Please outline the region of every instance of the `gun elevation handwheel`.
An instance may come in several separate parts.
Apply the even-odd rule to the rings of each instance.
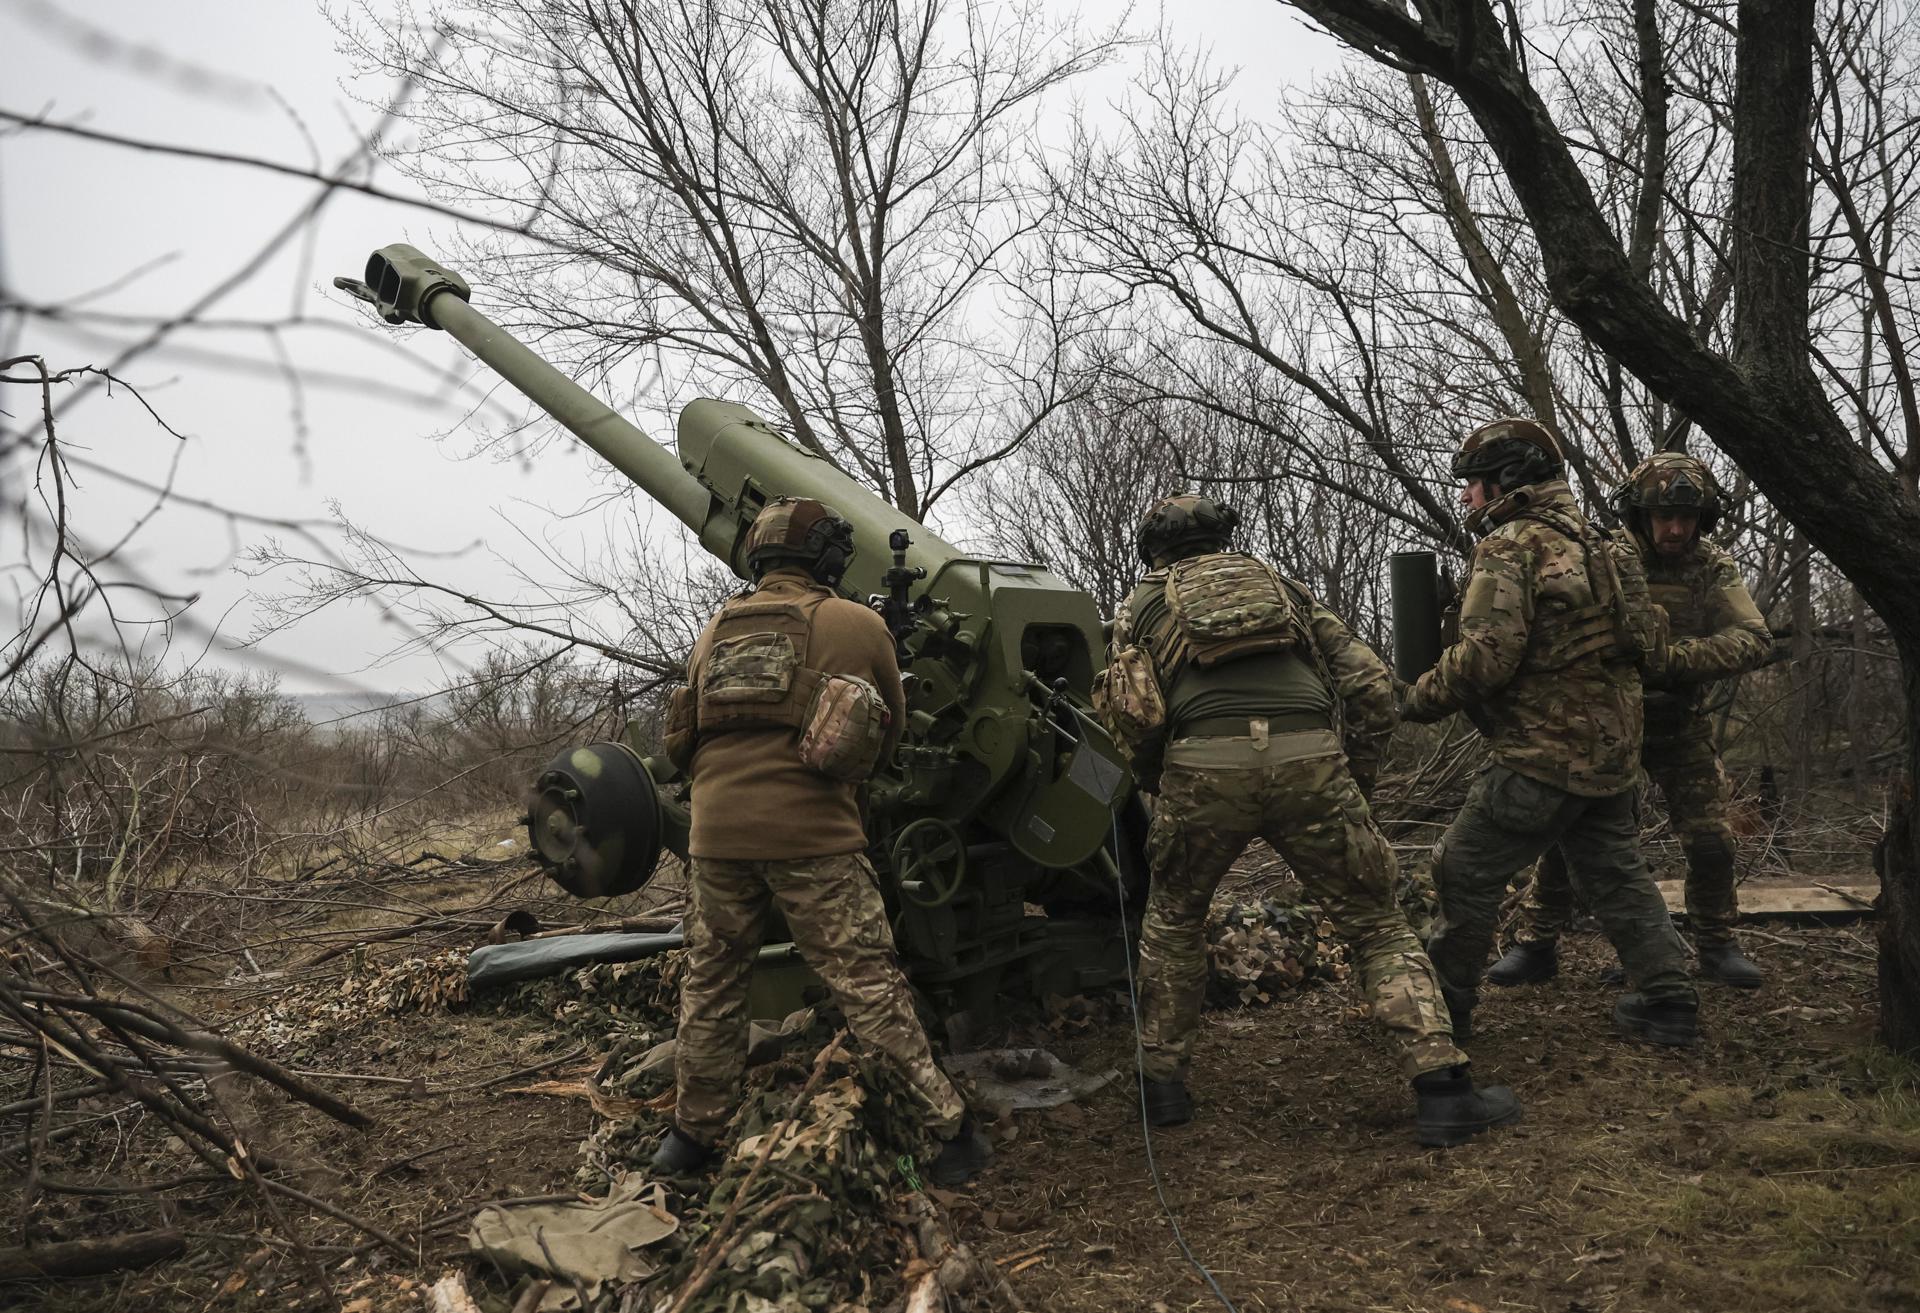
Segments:
[[[966,871],[967,858],[965,842],[959,831],[951,822],[939,817],[923,817],[910,823],[897,833],[891,849],[892,868],[903,899],[924,909],[944,906],[958,892]]]

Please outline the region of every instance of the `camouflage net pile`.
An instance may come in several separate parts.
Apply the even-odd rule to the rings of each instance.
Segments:
[[[262,1010],[229,1028],[234,1039],[271,1051],[292,1052],[323,1048],[338,1036],[356,1033],[378,1019],[405,1013],[429,1014],[453,1009],[467,1002],[467,949],[452,949],[426,956],[410,957],[369,970],[352,971],[328,985],[287,990]]]
[[[1347,949],[1334,935],[1332,927],[1312,906],[1283,903],[1270,898],[1229,903],[1217,910],[1208,927],[1208,959],[1207,1004],[1214,1008],[1231,1008],[1270,1003],[1278,995],[1300,988],[1314,980],[1343,980],[1348,975]]]
[[[598,1046],[637,1034],[670,1037],[676,1027],[680,983],[685,973],[685,952],[672,951],[649,958],[626,963],[599,963],[576,969],[558,978],[509,986],[500,1002],[549,1013],[564,1029]]]
[[[787,1062],[763,1068],[729,1127],[730,1152],[705,1197],[684,1200],[684,1251],[645,1286],[664,1295],[682,1288],[707,1261],[713,1273],[685,1313],[807,1313],[813,1309],[854,1313],[891,1303],[918,1254],[900,1197],[918,1184],[913,1161],[924,1145],[924,1115],[891,1065],[841,1051],[831,1059],[814,1091],[795,1106],[807,1069]],[[780,1133],[765,1166],[748,1182],[766,1135]],[[737,1198],[734,1224],[711,1251],[708,1241]]]
[[[697,1191],[671,1200],[680,1229],[646,1255],[657,1271],[645,1281],[602,1302],[607,1309],[663,1310],[703,1265],[711,1269],[687,1313],[861,1313],[897,1300],[900,1276],[917,1257],[912,1231],[898,1197],[913,1188],[912,1160],[926,1148],[924,1113],[891,1065],[842,1049],[828,1063],[812,1093],[796,1105],[816,1054],[832,1041],[832,1027],[805,1013],[783,1035],[757,1026],[745,1096],[724,1137],[729,1156],[716,1171],[679,1184]],[[599,1118],[582,1145],[576,1186],[598,1196],[626,1172],[648,1173],[648,1162],[669,1122],[673,1103],[672,1044],[684,954],[673,952],[636,962],[587,966],[555,978],[507,986],[475,1000],[476,1009],[544,1013],[604,1054],[589,1086]],[[711,1254],[707,1244],[746,1181],[764,1138],[793,1115],[793,1121],[739,1203],[733,1226]]]

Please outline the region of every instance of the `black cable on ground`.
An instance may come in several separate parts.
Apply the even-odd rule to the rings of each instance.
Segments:
[[[1170,1225],[1176,1243],[1187,1260],[1202,1277],[1213,1294],[1229,1313],[1239,1312],[1211,1272],[1192,1250],[1166,1195],[1153,1150],[1151,1124],[1148,1118],[1144,1085],[1144,1044],[1133,964],[1133,948],[1127,924],[1127,897],[1124,879],[1119,863],[1122,838],[1116,811],[1113,816],[1114,855],[1113,870],[1119,902],[1119,915],[1135,1044],[1136,1085],[1146,1161],[1157,1198]]]

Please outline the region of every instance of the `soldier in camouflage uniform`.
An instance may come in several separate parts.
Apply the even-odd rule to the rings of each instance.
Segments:
[[[1639,661],[1657,665],[1664,637],[1645,654],[1626,645],[1620,567],[1608,544],[1581,514],[1565,481],[1558,444],[1543,424],[1508,418],[1470,433],[1454,463],[1471,532],[1482,533],[1463,594],[1458,639],[1404,696],[1403,717],[1431,722],[1457,710],[1470,711],[1491,742],[1492,764],[1475,779],[1462,810],[1436,846],[1433,869],[1441,910],[1428,949],[1445,989],[1458,1037],[1469,1038],[1480,977],[1490,955],[1501,902],[1510,879],[1559,843],[1636,988],[1617,1001],[1613,1014],[1622,1031],[1660,1043],[1684,1047],[1698,1039],[1698,999],[1686,971],[1684,951],[1639,848],[1635,798],[1644,728]]]
[[[1143,787],[1158,793],[1148,843],[1152,882],[1141,941],[1143,1079],[1149,1120],[1156,1125],[1180,1124],[1193,1115],[1185,1080],[1206,981],[1205,919],[1219,881],[1256,835],[1280,852],[1353,952],[1376,1019],[1393,1035],[1416,1093],[1419,1141],[1447,1147],[1519,1116],[1518,1104],[1504,1087],[1476,1090],[1456,1046],[1434,972],[1395,899],[1397,860],[1369,814],[1368,799],[1394,719],[1390,678],[1382,662],[1304,589],[1253,558],[1227,550],[1238,515],[1208,497],[1184,496],[1161,501],[1143,520],[1136,542],[1148,572],[1115,617],[1114,658],[1100,688],[1110,703],[1127,660],[1139,660],[1160,725],[1141,734],[1137,724],[1118,731]]]
[[[1646,563],[1653,597],[1667,612],[1673,637],[1663,676],[1646,682],[1643,766],[1664,797],[1687,863],[1686,896],[1688,918],[1703,976],[1737,987],[1758,988],[1764,975],[1740,950],[1733,934],[1737,916],[1734,837],[1728,818],[1732,792],[1701,703],[1708,683],[1756,669],[1767,657],[1772,638],[1729,553],[1705,539],[1720,515],[1720,493],[1708,468],[1694,456],[1664,451],[1638,465],[1614,500]],[[1546,980],[1557,973],[1557,938],[1573,918],[1573,897],[1564,858],[1557,849],[1542,860],[1515,947],[1487,973],[1490,983],[1506,985]]]
[[[894,641],[879,615],[833,590],[853,551],[851,524],[819,501],[782,498],[767,505],[749,530],[745,551],[757,588],[730,602],[708,623],[688,659],[688,687],[676,692],[669,718],[669,752],[692,778],[687,958],[677,1039],[675,1123],[652,1161],[662,1173],[686,1173],[706,1163],[740,1096],[748,1037],[747,980],[773,910],[782,915],[805,960],[828,986],[858,1041],[892,1058],[920,1097],[940,1149],[927,1174],[939,1185],[959,1184],[981,1169],[992,1151],[966,1117],[963,1101],[936,1064],[897,959],[882,898],[869,862],[855,784],[811,768],[800,757],[800,726],[808,717],[797,692],[791,707],[766,695],[780,685],[802,690],[827,675],[861,679],[886,703],[890,722],[877,759],[890,757],[906,716]]]

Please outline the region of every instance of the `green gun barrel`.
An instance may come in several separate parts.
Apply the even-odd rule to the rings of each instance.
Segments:
[[[906,529],[914,539],[907,564],[931,569],[961,553],[871,493],[826,460],[787,441],[751,409],[726,402],[700,398],[683,409],[678,426],[678,457],[542,358],[470,304],[469,283],[412,246],[396,243],[371,255],[364,283],[341,279],[336,283],[372,300],[389,323],[413,322],[446,332],[615,467],[700,538],[701,544],[742,578],[750,577],[741,549],[746,531],[764,502],[774,496],[811,497],[831,505],[854,525],[856,543],[865,547],[848,570],[845,586],[861,595],[879,591],[888,560],[879,549],[894,529]]]

